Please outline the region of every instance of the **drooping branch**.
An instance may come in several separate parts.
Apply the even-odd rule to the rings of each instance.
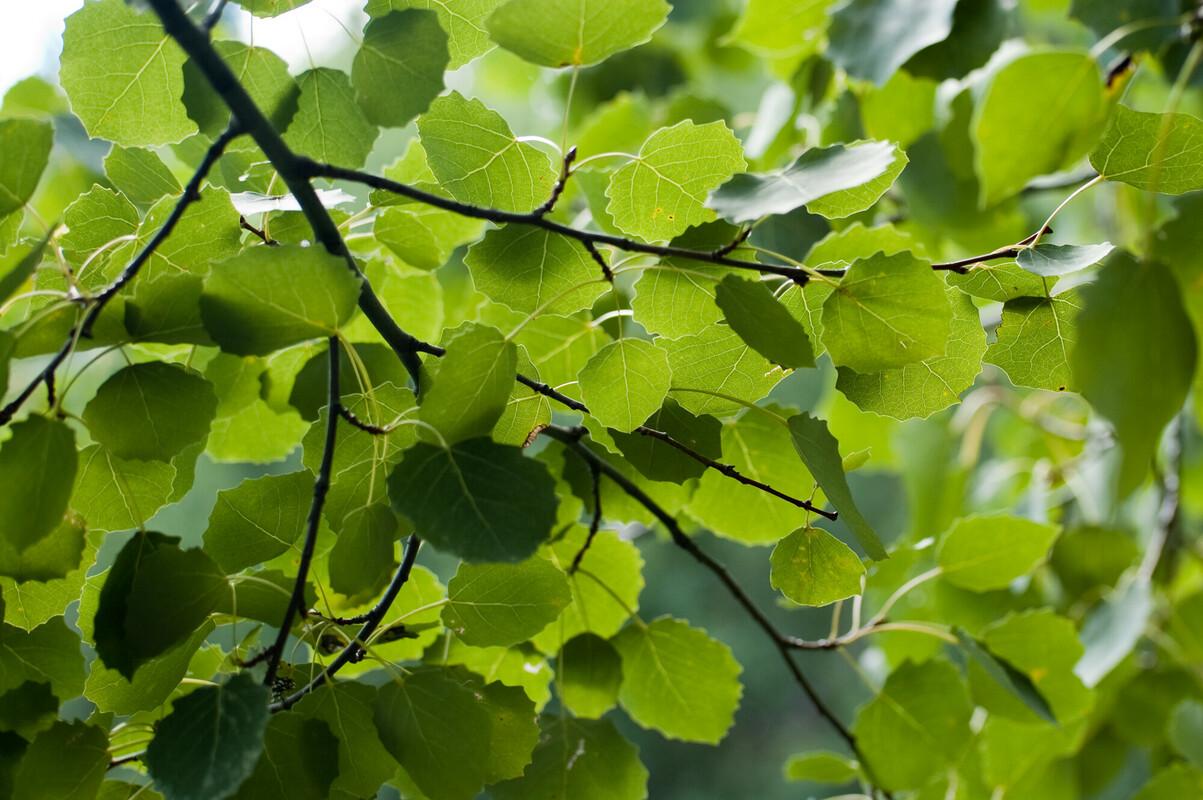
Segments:
[[[366,642],[377,629],[411,574],[417,556],[421,541],[416,535],[411,535],[406,544],[401,563],[384,594],[374,607],[363,617],[363,625],[353,641],[345,647],[333,661],[324,669],[320,675],[292,694],[271,705],[270,709],[274,712],[286,710],[294,705],[307,695],[335,676],[346,664],[350,663],[361,653]]]
[[[86,310],[77,325],[73,327],[60,348],[32,381],[8,404],[0,412],[0,425],[8,424],[41,383],[46,383],[53,404],[54,374],[71,352],[80,337],[88,337],[97,319],[114,296],[136,278],[142,268],[171,234],[190,205],[200,199],[200,189],[209,172],[231,142],[243,132],[235,117],[227,129],[211,144],[169,215],[156,233],[125,267],[115,280],[93,298],[85,300]]]
[[[316,546],[325,499],[330,486],[341,404],[340,376],[340,346],[336,336],[329,339],[328,366],[328,408],[321,461],[315,481],[298,569],[289,601],[275,641],[269,651],[265,683],[270,687],[274,684],[293,621],[297,614],[302,612],[305,601],[305,589]]]

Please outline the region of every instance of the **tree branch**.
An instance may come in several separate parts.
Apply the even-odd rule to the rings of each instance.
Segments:
[[[602,516],[602,509],[600,489],[601,477],[600,469],[595,462],[589,462],[591,477],[594,508],[588,534],[583,544],[574,557],[566,573],[571,576],[578,570],[585,555],[591,546],[600,528]]]
[[[773,642],[791,674],[817,710],[849,745],[864,764],[864,759],[850,731],[827,705],[790,655],[799,640],[782,634],[755,603],[725,566],[703,551],[681,528],[676,519],[619,471],[581,443],[584,431],[550,426],[542,432],[559,441],[611,480],[633,499],[647,509],[667,529],[674,544],[686,552],[718,578],[751,618]]]
[[[270,688],[274,683],[295,616],[303,610],[305,587],[315,550],[325,498],[329,490],[341,403],[340,378],[340,347],[336,337],[331,337],[329,344],[328,363],[328,408],[322,456],[314,486],[313,495],[306,523],[306,531],[297,574],[290,599],[276,639],[269,652],[265,682]]]
[[[743,475],[733,466],[716,461],[674,439],[668,434],[646,426],[641,426],[635,431],[642,435],[662,441],[693,459],[742,484],[754,487],[794,505],[834,521],[838,518],[838,512],[821,509],[808,501],[799,499],[778,490],[767,484]]]
[[[166,32],[179,44],[264,153],[296,200],[313,230],[315,238],[331,253],[344,258],[348,268],[363,280],[358,306],[404,364],[416,386],[419,380],[420,362],[418,354],[430,347],[403,330],[386,310],[347,248],[336,225],[311,184],[303,166],[312,162],[300,158],[287,146],[272,124],[258,107],[210,42],[207,32],[192,22],[175,0],[146,0],[161,21]]]
[[[71,330],[62,346],[34,379],[22,390],[18,396],[0,411],[0,425],[8,424],[40,384],[46,382],[53,404],[53,384],[55,371],[66,359],[80,336],[89,337],[94,324],[109,301],[136,277],[145,264],[171,234],[189,206],[200,199],[200,186],[227,147],[243,131],[234,118],[228,128],[211,144],[177,202],[163,224],[147,244],[126,266],[117,278],[98,294],[86,302],[88,306],[79,323]]]
[[[377,629],[402,588],[408,580],[415,562],[422,541],[415,535],[411,535],[406,544],[401,563],[385,593],[365,617],[363,626],[357,635],[323,671],[319,676],[295,692],[270,706],[271,711],[276,712],[289,709],[307,695],[332,678],[348,663],[352,662],[362,651],[364,644]]]

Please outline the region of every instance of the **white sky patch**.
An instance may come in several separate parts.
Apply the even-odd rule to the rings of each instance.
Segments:
[[[303,7],[271,19],[258,19],[233,4],[228,7],[217,37],[239,39],[269,48],[285,59],[294,74],[314,66],[325,66],[348,70],[366,20],[361,0],[314,0]],[[0,0],[0,94],[26,76],[39,75],[57,83],[58,62],[61,51],[64,19],[82,5],[82,0]]]

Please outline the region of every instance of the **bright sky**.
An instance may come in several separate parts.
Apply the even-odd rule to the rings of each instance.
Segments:
[[[293,72],[302,71],[311,65],[348,67],[353,51],[347,30],[358,32],[363,24],[362,0],[314,0],[309,4],[275,19],[255,19],[234,5],[226,12],[225,34],[270,48],[286,60]],[[81,0],[0,0],[0,95],[20,79],[33,73],[52,79],[56,76],[64,18],[82,5]]]

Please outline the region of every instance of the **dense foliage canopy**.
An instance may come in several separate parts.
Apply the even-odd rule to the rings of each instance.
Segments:
[[[424,798],[428,800],[830,796],[932,800],[1183,800],[1203,796],[1203,448],[1197,342],[1203,319],[1203,8],[1189,0],[534,0],[369,0],[335,55],[293,63],[255,42],[255,19],[302,12],[309,0],[87,1],[66,20],[58,82],[30,77],[8,90],[0,114],[0,564],[0,799]]]

